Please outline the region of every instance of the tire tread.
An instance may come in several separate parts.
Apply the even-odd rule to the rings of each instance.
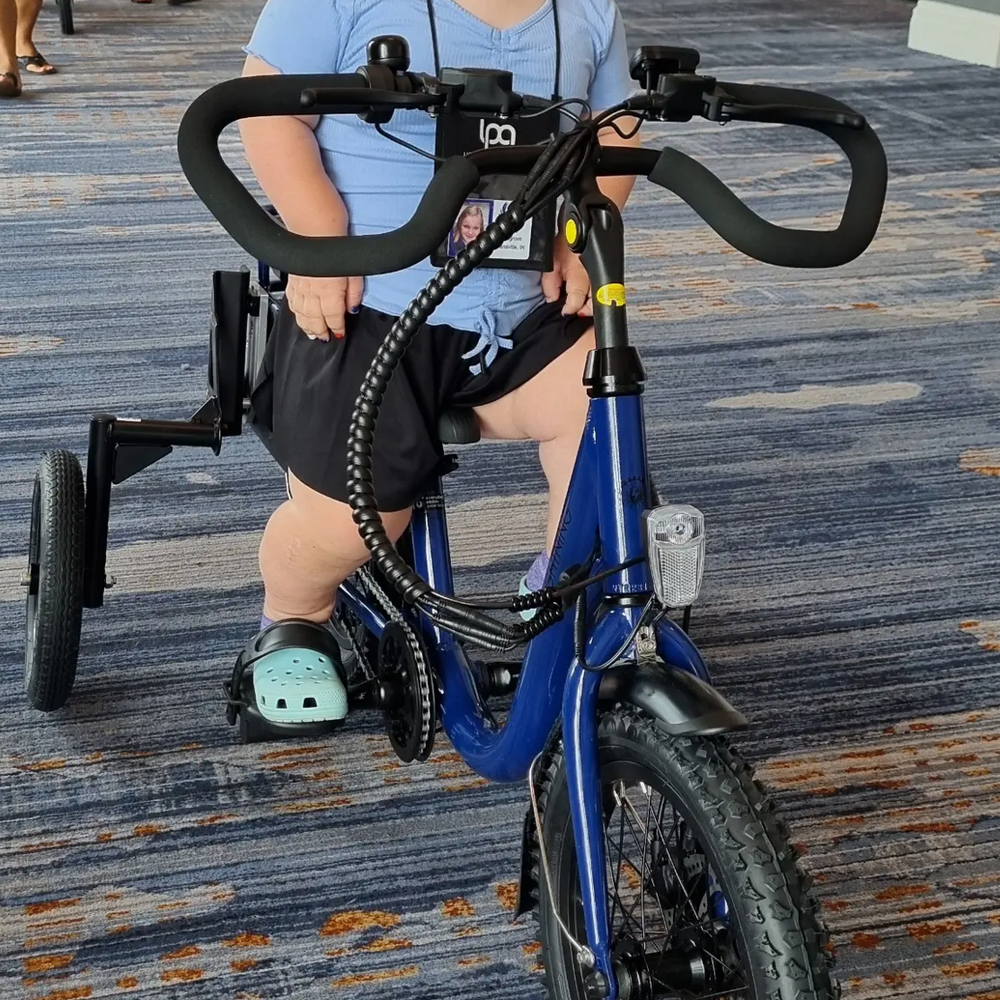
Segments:
[[[39,559],[39,597],[37,609],[37,643],[25,651],[31,662],[26,672],[26,686],[29,703],[35,708],[49,713],[61,708],[69,698],[75,680],[82,616],[84,525],[84,485],[79,463],[73,452],[58,450],[44,454],[38,474],[40,488]]]
[[[710,828],[721,832],[714,849],[723,852],[739,880],[744,897],[759,903],[743,922],[754,952],[769,959],[757,963],[769,987],[757,1000],[834,1000],[841,994],[833,972],[834,956],[816,895],[800,865],[785,822],[778,816],[769,793],[725,739],[669,735],[656,721],[631,707],[621,706],[603,716],[598,729],[599,739],[626,742],[662,761],[673,773],[684,779],[691,801]],[[542,947],[545,986],[550,1000],[577,1000],[557,990],[555,981],[566,977],[552,975],[547,958],[554,948],[563,949],[558,926],[546,915],[547,895],[539,863],[537,830],[533,843],[532,870],[537,888],[535,913]],[[559,771],[563,766],[561,744],[551,745],[536,770],[536,792],[543,824]]]

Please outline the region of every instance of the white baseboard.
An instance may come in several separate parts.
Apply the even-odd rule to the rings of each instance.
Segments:
[[[1000,68],[1000,4],[990,0],[969,0],[969,6],[963,6],[961,0],[950,2],[943,0],[919,0],[912,15],[909,30],[909,47],[916,50],[984,66]]]

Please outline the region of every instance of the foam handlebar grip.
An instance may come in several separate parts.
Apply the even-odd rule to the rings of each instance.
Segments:
[[[889,174],[882,144],[868,123],[859,129],[845,125],[811,122],[800,123],[830,137],[846,153],[852,169],[852,180],[841,221],[835,230],[802,230],[783,227],[766,221],[750,209],[723,182],[701,164],[671,147],[663,150],[648,179],[680,196],[727,242],[749,256],[773,265],[806,268],[834,268],[855,259],[869,246],[879,227]],[[854,115],[853,110],[832,98],[809,92],[754,85],[723,83],[719,85],[742,104],[795,104],[807,108],[826,108]]]
[[[336,75],[272,75],[240,78],[219,84],[198,97],[184,114],[178,134],[178,153],[181,166],[192,188],[227,232],[250,255],[268,263],[273,269],[302,276],[361,276],[399,271],[427,258],[443,243],[468,194],[479,181],[479,170],[464,157],[451,157],[435,174],[411,219],[397,230],[384,234],[347,237],[307,237],[288,232],[266,212],[225,163],[218,148],[218,137],[226,126],[242,118],[310,113],[302,104],[302,91],[343,89],[345,100],[340,113],[364,111],[365,81],[357,74]]]

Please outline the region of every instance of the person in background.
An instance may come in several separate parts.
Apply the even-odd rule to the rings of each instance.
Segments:
[[[0,0],[0,98],[18,98],[22,91],[21,70],[38,74],[50,74],[56,72],[56,68],[39,53],[33,41],[33,32],[43,0]]]

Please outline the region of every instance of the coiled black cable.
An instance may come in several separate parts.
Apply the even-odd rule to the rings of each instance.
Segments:
[[[377,507],[373,484],[372,446],[376,422],[388,382],[419,329],[443,300],[459,283],[548,203],[559,197],[583,170],[592,153],[602,118],[556,137],[528,173],[520,194],[483,233],[451,260],[426,285],[394,323],[373,360],[356,399],[348,436],[348,494],[354,522],[380,570],[407,603],[415,604],[443,629],[491,648],[507,650],[540,634],[564,615],[569,603],[552,591],[552,601],[542,606],[531,620],[517,625],[499,621],[466,603],[438,594],[399,554],[386,531]]]
[[[407,603],[418,604],[440,626],[470,640],[505,651],[541,633],[564,615],[564,606],[551,604],[541,608],[531,621],[518,625],[501,622],[440,595],[401,557],[385,531],[374,493],[372,469],[372,445],[377,418],[388,382],[415,335],[441,301],[484,259],[525,224],[526,218],[523,208],[515,202],[478,237],[438,272],[393,325],[371,364],[356,401],[348,436],[348,490],[352,515],[360,534],[382,573]]]

